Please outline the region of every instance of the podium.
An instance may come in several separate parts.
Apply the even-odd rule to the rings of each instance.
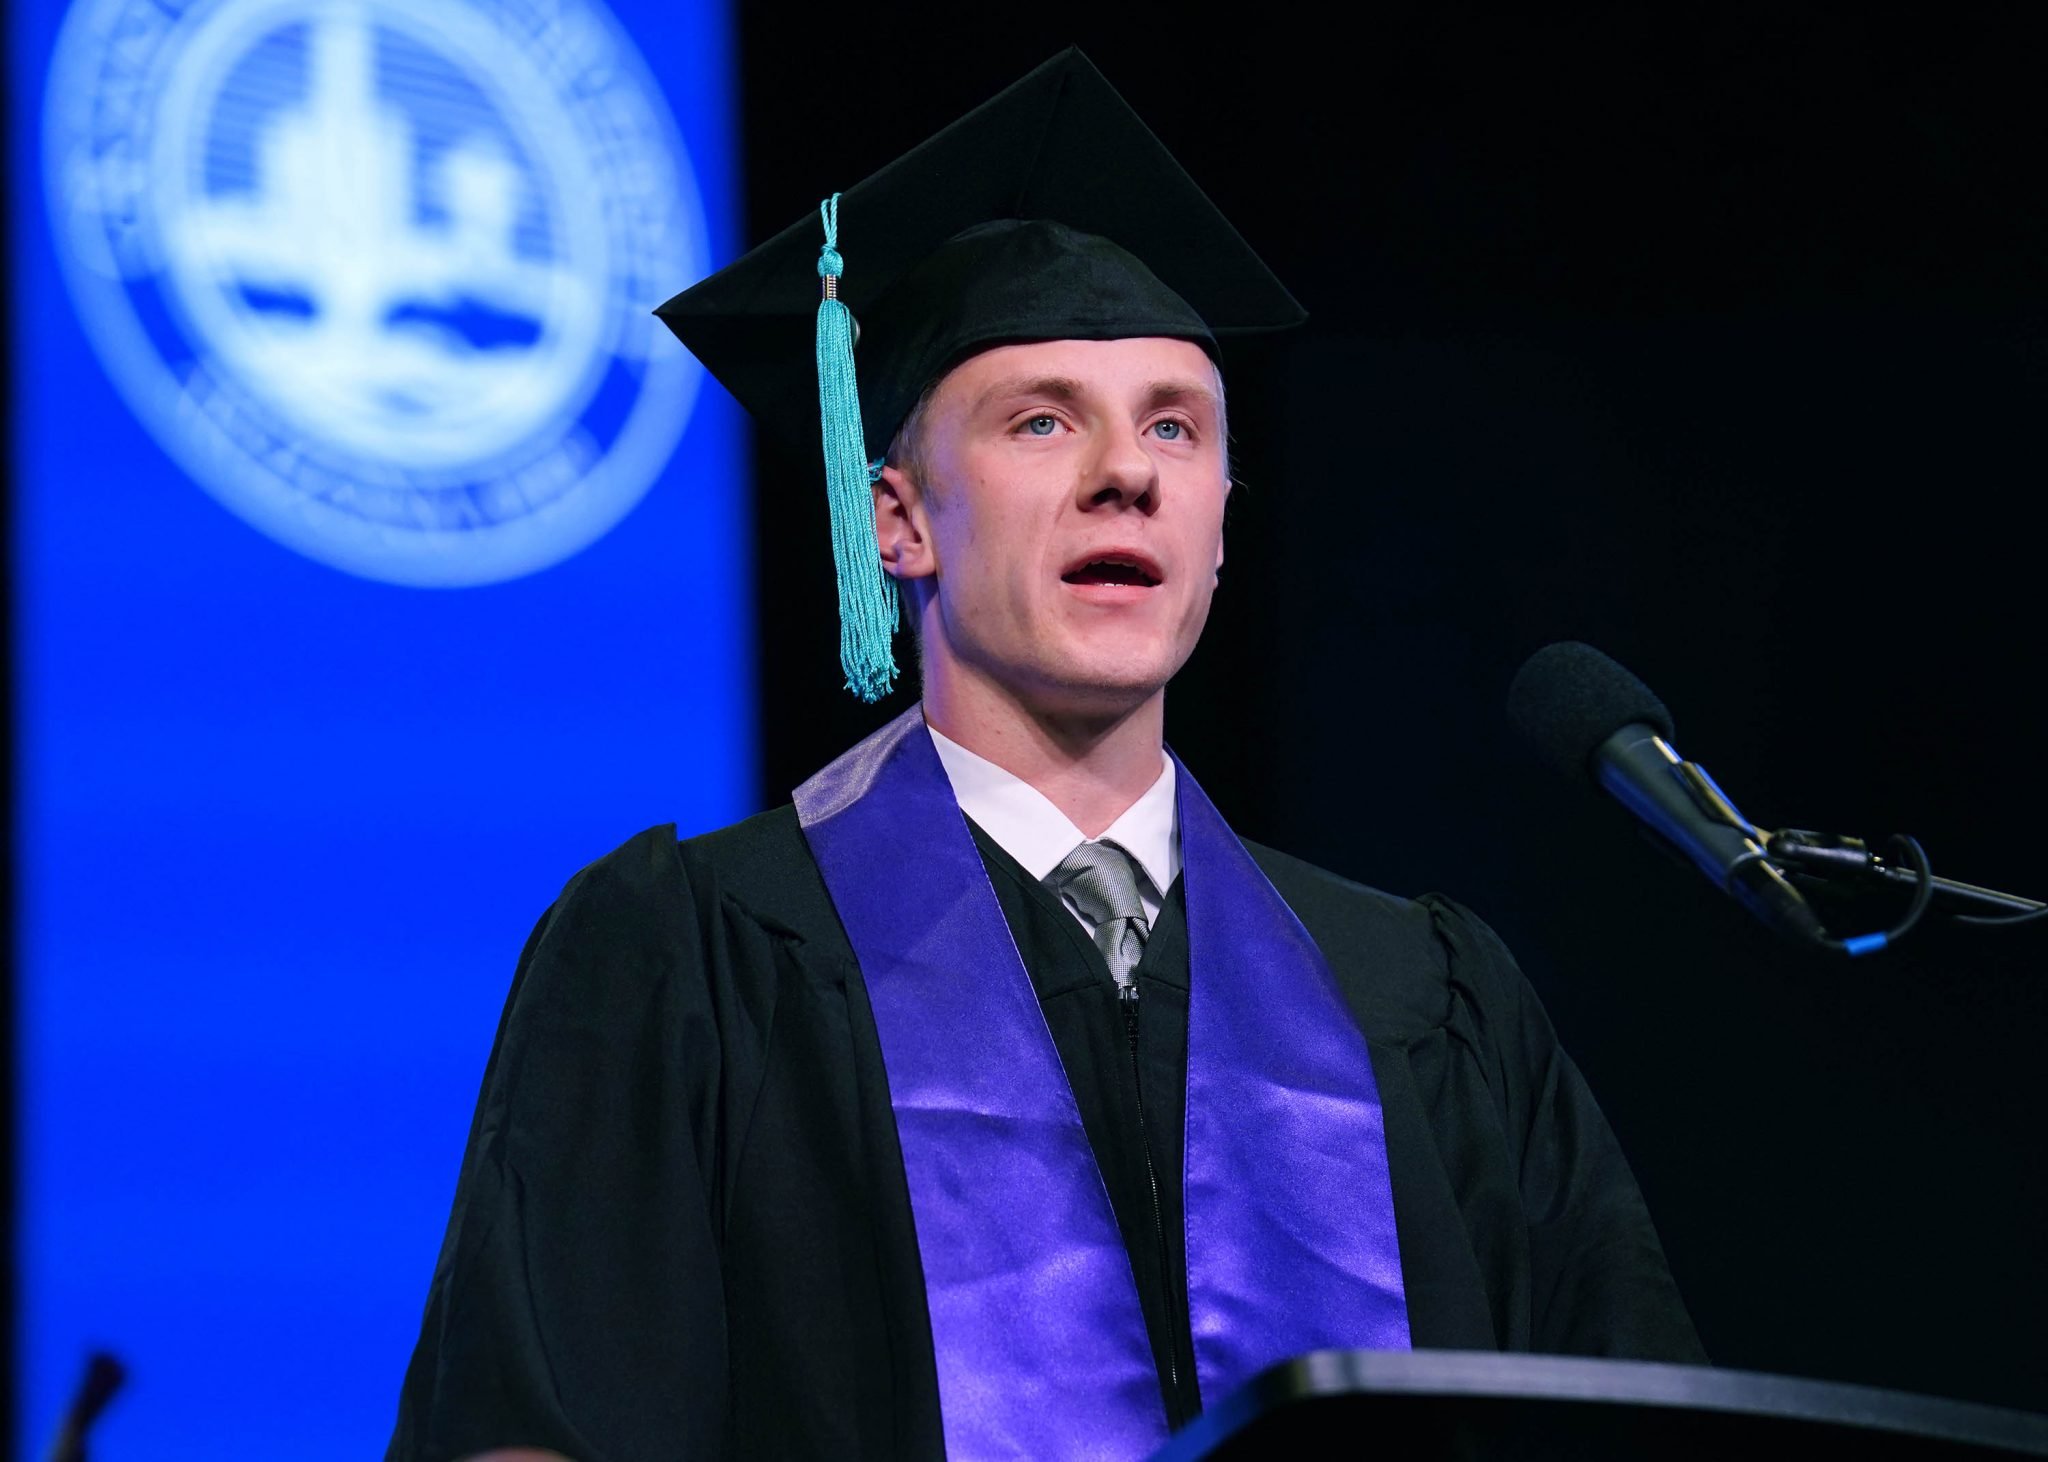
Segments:
[[[1152,1462],[1203,1462],[1259,1458],[1398,1458],[1405,1462],[1481,1462],[1743,1459],[1789,1454],[1813,1462],[1845,1459],[1922,1462],[2048,1457],[2048,1415],[1843,1384],[1703,1367],[1566,1357],[1451,1351],[1317,1351],[1270,1368],[1212,1406],[1153,1455]]]

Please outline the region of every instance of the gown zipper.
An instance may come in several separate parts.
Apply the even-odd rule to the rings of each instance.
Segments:
[[[1174,1315],[1176,1301],[1164,1232],[1163,1212],[1144,1111],[1141,1078],[1138,985],[1134,974],[1130,982],[1118,987],[1119,1006],[1122,1011],[1130,1056],[1139,1133],[1150,1194],[1153,1224],[1169,1327],[1168,1364],[1173,1403],[1178,1407],[1181,1387],[1177,1365],[1178,1329]]]

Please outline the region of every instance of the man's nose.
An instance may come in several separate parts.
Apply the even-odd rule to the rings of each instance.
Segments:
[[[1136,506],[1148,511],[1157,505],[1158,477],[1156,460],[1146,449],[1135,426],[1126,426],[1104,432],[1098,439],[1100,447],[1083,486],[1084,506]]]

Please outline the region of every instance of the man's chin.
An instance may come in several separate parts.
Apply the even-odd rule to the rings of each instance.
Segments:
[[[968,678],[985,682],[1036,716],[1113,720],[1134,712],[1159,696],[1187,656],[1149,635],[1109,636],[1076,636],[1070,643],[1040,643],[1033,654],[1013,658],[972,654],[959,657],[957,667]],[[927,646],[924,659],[926,679],[949,678]]]
[[[1162,693],[1178,665],[1153,664],[1127,659],[1104,661],[1090,660],[1056,666],[1040,678],[1038,701],[1042,710],[1055,714],[1079,714],[1112,717],[1130,713]]]

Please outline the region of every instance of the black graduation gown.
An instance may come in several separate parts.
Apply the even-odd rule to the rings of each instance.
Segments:
[[[679,844],[671,826],[647,831],[579,873],[529,937],[499,1026],[388,1458],[435,1462],[514,1443],[551,1447],[581,1462],[730,1457],[940,1458],[943,1454],[935,1369],[909,1200],[874,1022],[858,968],[792,809],[787,807]],[[1609,1128],[1508,953],[1484,925],[1447,899],[1395,899],[1248,842],[1246,847],[1317,941],[1368,1041],[1381,1096],[1412,1339],[1420,1347],[1524,1350],[1689,1361],[1703,1359],[1641,1198]],[[1180,1243],[1181,1133],[1188,981],[1184,911],[1172,890],[1141,964],[1137,1059],[1105,967],[1071,916],[977,829],[977,839],[1070,1078],[1126,1241],[1171,1413],[1194,1409]],[[905,849],[903,880],[916,887],[916,850]]]

